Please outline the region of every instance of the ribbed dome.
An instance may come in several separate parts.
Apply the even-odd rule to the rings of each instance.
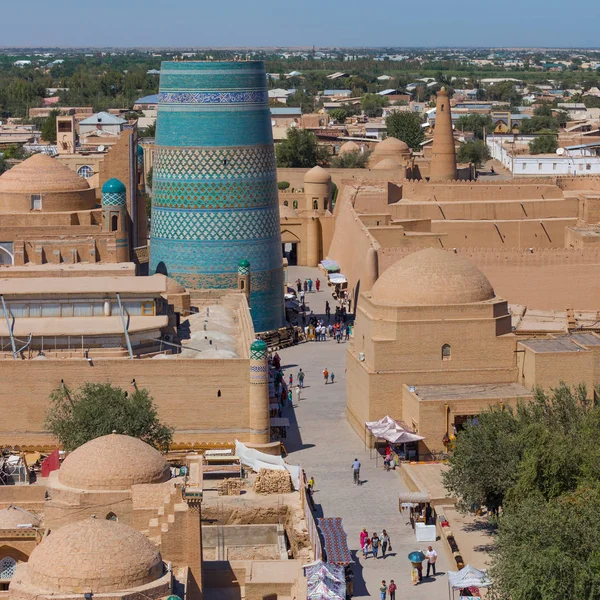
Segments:
[[[450,305],[480,302],[493,299],[495,295],[493,288],[483,273],[468,260],[451,252],[431,248],[413,253],[392,265],[378,279],[372,289],[371,294],[373,301],[396,305]]]
[[[87,592],[99,593],[126,590],[150,583],[162,577],[164,569],[160,552],[144,535],[131,527],[114,521],[97,518],[89,518],[60,528],[52,533],[34,549],[28,561],[24,581],[44,591],[81,594]]]
[[[320,183],[318,184],[329,183],[331,180],[331,176],[326,170],[319,166],[315,166],[306,173],[304,177],[304,183]]]
[[[170,478],[170,468],[163,455],[151,446],[136,438],[117,434],[110,434],[87,442],[67,456],[58,473],[59,481],[66,486],[87,490],[125,490],[136,484],[158,483],[166,481]]]
[[[81,191],[90,189],[88,182],[66,166],[44,154],[36,154],[5,172],[0,178],[0,193],[28,193],[37,194],[47,192]]]
[[[41,519],[35,515],[17,507],[11,505],[8,508],[0,510],[0,529],[15,529],[20,525],[32,524],[33,525],[38,525]]]
[[[346,142],[339,148],[338,155],[342,155],[346,153],[353,152],[360,152],[360,148],[356,143],[352,141],[347,141],[349,142]]]
[[[376,145],[374,149],[373,154],[377,155],[380,154],[394,154],[392,153],[406,154],[410,153],[410,148],[405,142],[393,137],[389,137],[384,140]]]
[[[385,170],[391,170],[400,168],[402,166],[398,162],[392,158],[388,157],[378,162],[372,169]]]

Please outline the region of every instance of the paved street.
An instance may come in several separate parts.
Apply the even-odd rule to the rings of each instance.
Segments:
[[[325,342],[308,342],[279,352],[286,376],[293,374],[295,384],[299,366],[306,372],[305,389],[298,403],[294,395],[294,408],[286,408],[285,416],[289,417],[292,424],[285,445],[289,453],[288,462],[302,465],[308,476],[314,476],[316,482],[314,495],[316,516],[342,517],[352,553],[359,551],[359,532],[366,526],[370,534],[386,529],[391,539],[393,550],[385,560],[359,557],[355,567],[355,598],[379,598],[379,588],[382,579],[394,579],[398,587],[397,598],[404,600],[433,600],[446,598],[448,593],[446,574],[448,563],[439,542],[433,544],[439,556],[437,565],[440,572],[436,578],[425,579],[421,585],[413,586],[410,577],[410,565],[407,556],[410,551],[426,548],[426,544],[416,542],[412,530],[398,510],[398,493],[404,488],[397,471],[385,472],[380,461],[378,470],[359,438],[347,423],[345,412],[346,378],[345,373],[347,343]],[[322,285],[320,293],[307,294],[307,302],[316,315],[324,313],[325,301],[329,299],[333,313],[335,306],[327,286]],[[323,274],[317,269],[290,266],[288,276],[289,282],[310,277],[324,279]],[[364,483],[360,488],[353,484],[351,465],[356,456],[362,464],[361,477]],[[335,374],[335,384],[325,385],[322,372],[326,368]]]

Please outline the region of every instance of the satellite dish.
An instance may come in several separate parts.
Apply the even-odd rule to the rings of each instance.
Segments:
[[[556,154],[559,156],[563,156],[566,152],[565,148],[561,147],[559,147],[558,149],[557,147]]]
[[[97,150],[99,151],[97,152],[104,152],[105,148],[105,146],[104,145],[100,145]]]

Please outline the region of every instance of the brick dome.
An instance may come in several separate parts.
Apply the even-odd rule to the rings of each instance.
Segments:
[[[82,594],[86,592],[99,593],[126,590],[148,584],[162,577],[164,569],[160,552],[144,535],[131,527],[110,520],[91,518],[64,526],[53,532],[32,551],[23,576],[23,582],[41,590],[62,594]]]
[[[393,158],[387,157],[376,163],[373,169],[382,170],[390,170],[399,169],[401,166],[399,162]]]
[[[373,302],[394,305],[447,305],[466,304],[487,301],[496,297],[491,284],[484,274],[468,260],[451,252],[430,248],[410,254],[392,265],[378,279],[372,289],[371,294]]]
[[[110,434],[87,442],[68,455],[58,472],[58,479],[62,484],[73,488],[87,490],[125,490],[136,484],[160,483],[170,479],[170,468],[162,454],[148,444],[136,438],[117,434]]]
[[[12,505],[7,508],[0,510],[0,529],[15,529],[20,525],[25,525],[30,524],[35,526],[40,524],[40,518],[29,512]]]
[[[326,184],[331,181],[331,176],[326,170],[319,166],[315,166],[306,173],[304,177],[304,184],[309,183]]]
[[[24,193],[41,194],[49,192],[74,192],[91,189],[88,182],[59,161],[44,154],[36,154],[10,169],[0,176],[0,193]]]
[[[372,153],[375,155],[385,154],[386,156],[390,155],[401,154],[410,154],[410,148],[405,142],[393,137],[389,137],[384,140],[376,145]]]
[[[353,152],[360,152],[360,147],[356,143],[352,141],[348,141],[341,145],[338,152],[338,155],[342,155],[346,153]]]

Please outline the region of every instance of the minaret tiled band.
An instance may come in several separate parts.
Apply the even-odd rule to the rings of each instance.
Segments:
[[[154,168],[150,268],[152,272],[164,272],[189,288],[237,288],[238,264],[243,258],[252,264],[251,312],[256,330],[263,331],[282,327],[284,320],[282,259],[276,171],[265,70],[262,62],[163,62],[161,73]]]

